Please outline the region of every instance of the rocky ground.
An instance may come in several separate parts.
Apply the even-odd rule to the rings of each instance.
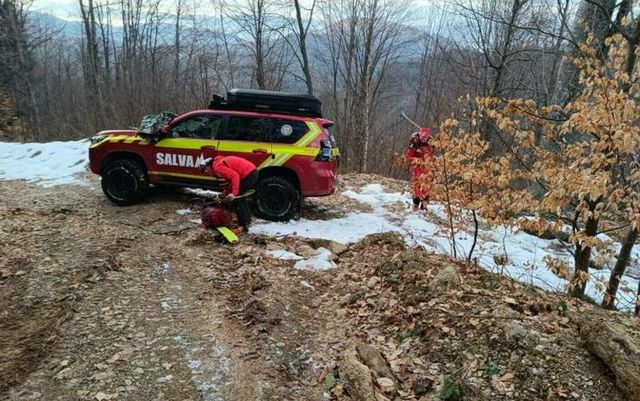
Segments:
[[[0,301],[3,305],[0,331],[0,399],[15,400],[417,400],[624,400],[637,398],[636,321],[504,279],[475,267],[406,247],[394,234],[377,234],[349,247],[319,241],[246,235],[234,246],[215,243],[214,236],[175,211],[192,206],[184,195],[160,193],[144,204],[120,209],[107,202],[94,179],[89,185],[46,188],[20,182],[0,182]],[[296,270],[292,261],[270,259],[264,252],[283,248],[303,255],[322,245],[333,249],[337,268],[323,271]],[[310,219],[322,219],[366,206],[338,195],[307,202],[301,214]],[[375,180],[397,190],[405,184],[377,177],[345,176],[342,182],[355,187]],[[624,356],[606,358],[620,351]]]

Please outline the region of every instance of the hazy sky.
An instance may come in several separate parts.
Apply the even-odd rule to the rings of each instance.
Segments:
[[[31,9],[34,11],[44,12],[65,20],[79,20],[78,1],[76,0],[34,0]],[[201,10],[203,15],[215,13],[208,0],[193,0],[202,5],[199,9]],[[439,4],[443,3],[447,0],[413,0],[412,2],[417,5],[424,6]],[[164,6],[162,11],[169,13],[173,12],[171,7],[175,4],[175,0],[161,0]]]

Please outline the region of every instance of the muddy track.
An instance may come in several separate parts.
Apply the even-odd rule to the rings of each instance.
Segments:
[[[239,262],[234,248],[214,243],[212,236],[174,212],[188,205],[180,195],[164,195],[143,205],[117,209],[104,199],[95,186],[42,188],[18,182],[2,182],[0,186],[0,257],[0,301],[7,306],[0,322],[0,348],[4,357],[0,362],[0,398],[15,400],[39,399],[54,400],[83,399],[154,400],[246,400],[307,396],[285,380],[300,374],[296,363],[289,363],[286,350],[272,353],[281,357],[275,361],[256,339],[270,337],[272,328],[278,326],[289,306],[281,302],[282,310],[265,312],[265,306],[251,297],[260,285],[255,280],[255,262],[247,273],[243,268],[253,255],[241,255],[245,260]],[[299,333],[296,327],[279,328],[282,335]],[[277,339],[273,341],[282,347],[288,347]],[[290,372],[283,372],[281,366],[289,366]]]

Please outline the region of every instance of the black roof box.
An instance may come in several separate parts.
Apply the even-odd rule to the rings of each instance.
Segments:
[[[245,89],[233,89],[228,91],[226,100],[219,96],[214,95],[209,107],[213,109],[241,110],[287,114],[302,116],[317,117],[322,117],[321,106],[320,100],[312,95],[295,93]]]

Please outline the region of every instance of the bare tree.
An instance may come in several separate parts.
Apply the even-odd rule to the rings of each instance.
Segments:
[[[604,44],[604,40],[611,32],[611,17],[616,6],[615,0],[583,0],[578,8],[575,18],[573,28],[567,32],[570,39],[565,52],[568,57],[561,65],[558,72],[556,89],[554,97],[553,103],[563,105],[572,100],[579,89],[578,84],[578,71],[572,59],[579,55],[580,51],[578,45],[586,42],[589,35],[592,35],[598,47],[602,48]]]
[[[28,8],[31,2],[16,0],[0,0],[0,52],[2,56],[0,60],[0,90],[10,94],[15,101],[18,112],[23,112],[35,131],[39,131],[41,119],[39,104],[34,88],[33,70],[35,65],[34,52],[37,47],[47,42],[50,38],[49,33],[45,31],[39,32],[29,29],[28,22]]]
[[[174,81],[175,89],[179,91],[180,85],[180,55],[181,45],[180,41],[181,37],[181,18],[184,4],[184,0],[177,0],[175,8],[176,14],[175,18],[174,47]]]
[[[274,20],[275,16],[273,12],[274,3],[268,0],[246,0],[229,7],[230,15],[239,29],[240,44],[249,52],[253,61],[253,79],[259,89],[275,89],[275,84],[269,75],[272,65],[270,65],[271,59],[277,52],[276,48],[282,44],[278,39],[281,35],[274,31]]]
[[[86,92],[88,97],[91,112],[91,116],[96,125],[103,125],[101,110],[103,101],[100,77],[102,74],[97,33],[96,12],[96,7],[93,0],[87,0],[86,5],[84,0],[78,0],[82,22],[84,35],[83,58],[83,63],[85,83],[87,88]]]
[[[402,23],[407,17],[408,3],[386,0],[365,0],[353,1],[341,0],[322,3],[323,15],[332,29],[325,33],[330,37],[329,42],[336,47],[334,51],[337,75],[335,96],[344,98],[340,106],[344,117],[342,132],[348,132],[351,137],[345,138],[346,146],[352,151],[357,147],[358,160],[355,165],[359,171],[368,171],[368,162],[373,134],[372,129],[375,122],[374,114],[380,103],[383,87],[392,66],[396,61],[404,44]],[[348,164],[356,161],[347,160]]]
[[[317,1],[313,0],[308,8],[301,5],[299,0],[293,0],[293,5],[291,0],[282,0],[278,3],[280,15],[281,25],[273,30],[281,34],[282,39],[288,46],[291,50],[300,67],[302,74],[301,80],[305,83],[308,95],[314,93],[312,72],[309,60],[309,53],[307,49],[307,41],[316,7]],[[295,12],[295,19],[289,16],[292,4]]]

